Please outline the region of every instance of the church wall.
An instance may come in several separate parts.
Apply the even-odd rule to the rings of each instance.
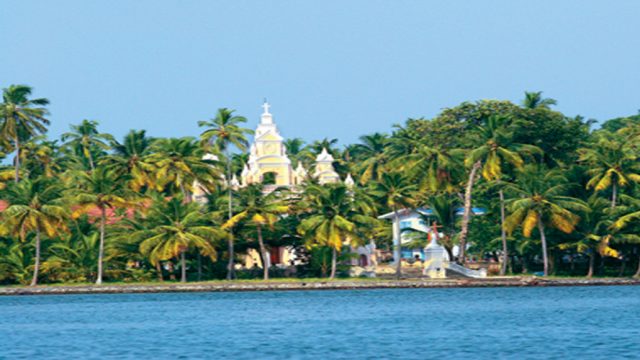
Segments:
[[[258,175],[259,176],[255,179],[255,183],[261,181],[265,173],[272,172],[276,173],[276,185],[284,186],[288,186],[292,184],[292,172],[289,166],[281,166],[264,164],[259,170]]]

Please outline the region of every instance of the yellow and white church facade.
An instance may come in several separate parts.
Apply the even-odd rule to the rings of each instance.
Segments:
[[[241,174],[241,181],[240,186],[245,186],[254,183],[264,183],[268,190],[279,186],[290,187],[301,184],[309,174],[300,161],[294,170],[292,164],[287,155],[287,150],[284,144],[284,139],[281,135],[273,119],[273,115],[269,112],[270,106],[266,101],[263,105],[263,112],[254,134],[254,140],[250,148],[249,158]],[[311,175],[318,180],[320,184],[340,182],[340,177],[333,167],[334,157],[324,148],[316,159],[314,171]],[[268,173],[270,177],[270,183],[265,183]],[[346,182],[353,183],[352,178],[348,176]]]
[[[298,162],[296,168],[292,168],[292,163],[288,156],[283,136],[281,135],[270,111],[270,105],[265,101],[259,123],[254,134],[254,139],[250,147],[249,158],[242,171],[240,181],[234,174],[230,185],[235,188],[241,188],[256,183],[263,183],[265,192],[270,192],[279,187],[285,187],[294,188],[301,184],[309,177],[315,178],[321,184],[336,183],[342,181],[332,164],[335,160],[331,154],[325,148],[317,156],[311,172],[304,168],[302,162]],[[265,257],[268,267],[275,266],[286,267],[292,265],[299,265],[295,248],[287,246],[285,247],[273,247]],[[354,263],[366,266],[375,263],[375,244],[353,249],[360,259]],[[237,264],[246,268],[263,267],[258,251],[250,249],[241,264]],[[195,185],[195,198],[205,200],[205,191],[202,187]],[[350,174],[343,181],[348,186],[354,186],[354,181]],[[206,155],[214,160],[218,160],[215,155]]]
[[[321,184],[336,183],[342,180],[332,164],[335,160],[331,154],[325,149],[316,157],[313,172],[309,173],[299,161],[295,170],[288,156],[283,136],[281,135],[270,111],[270,105],[265,101],[259,123],[254,134],[254,140],[250,147],[249,158],[243,169],[240,182],[236,181],[237,186],[242,187],[255,183],[263,183],[266,192],[271,191],[278,187],[287,187],[294,188],[302,183],[310,176],[316,179]],[[269,256],[265,256],[269,266],[287,266],[296,264],[297,258],[294,247],[272,247]],[[244,260],[244,267],[251,268],[255,266],[262,267],[260,257],[257,251],[249,250]],[[349,174],[344,182],[350,186],[354,184],[353,180]]]

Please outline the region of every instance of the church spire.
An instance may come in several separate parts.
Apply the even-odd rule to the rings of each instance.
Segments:
[[[265,99],[262,106],[263,108],[263,112],[261,116],[261,124],[263,124],[268,125],[273,124],[273,120],[272,115],[269,110],[271,106]]]

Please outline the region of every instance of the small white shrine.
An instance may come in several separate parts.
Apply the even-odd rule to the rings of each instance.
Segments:
[[[424,262],[423,275],[424,275],[430,278],[446,278],[446,270],[448,267],[450,259],[448,253],[444,247],[437,243],[437,234],[433,231],[431,238],[431,240],[424,250],[424,255],[425,259]]]

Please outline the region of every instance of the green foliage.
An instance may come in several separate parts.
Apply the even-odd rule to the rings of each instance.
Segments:
[[[522,102],[522,106],[527,109],[537,109],[539,108],[548,109],[552,106],[557,104],[557,101],[555,99],[547,98],[542,98],[542,90],[537,92],[525,92],[525,97]]]
[[[91,170],[95,169],[95,159],[100,156],[103,156],[109,148],[108,142],[113,142],[114,140],[112,136],[108,134],[102,134],[97,130],[98,122],[93,120],[88,120],[84,119],[79,125],[71,125],[71,132],[62,134],[61,139],[65,144],[65,148],[69,150],[72,154],[79,158],[88,162],[88,166]]]
[[[337,258],[344,245],[348,244],[353,246],[362,245],[372,234],[373,228],[376,224],[376,219],[370,216],[372,209],[371,199],[358,189],[350,189],[341,183],[321,186],[313,185],[307,187],[303,195],[303,211],[307,214],[298,227],[298,231],[304,238],[308,248],[325,247],[332,249],[331,279],[335,277],[337,268]]]
[[[245,150],[248,145],[245,135],[253,134],[251,130],[240,126],[240,124],[246,123],[247,119],[241,116],[237,116],[233,115],[234,111],[226,108],[219,109],[214,118],[208,121],[199,121],[198,126],[208,128],[200,136],[205,148],[213,145],[213,150],[219,153],[227,151],[232,144],[241,150]]]
[[[49,104],[48,99],[44,98],[30,99],[32,88],[25,85],[13,85],[3,89],[3,101],[0,105],[0,144],[4,152],[16,150],[15,162],[15,181],[18,182],[20,178],[21,143],[39,134],[44,134],[47,130],[47,126],[50,122],[46,117],[49,111],[44,107]]]
[[[131,130],[124,138],[122,144],[114,139],[111,142],[112,153],[107,155],[101,160],[100,165],[108,169],[118,176],[126,179],[128,187],[132,190],[137,192],[156,187],[154,167],[151,163],[152,145],[155,141],[155,139],[147,137],[145,130]]]
[[[580,156],[579,160],[587,164],[589,168],[585,173],[591,177],[587,184],[587,188],[600,192],[605,190],[612,189],[612,194],[611,205],[615,207],[618,188],[623,188],[635,184],[640,183],[640,164],[638,160],[640,156],[636,145],[640,138],[632,134],[625,134],[625,129],[621,129],[614,133],[602,129],[594,134],[595,138],[590,147],[579,149]]]
[[[0,247],[0,283],[18,283],[26,286],[31,281],[31,277],[33,273],[33,262],[34,262],[32,249],[17,242],[6,244],[3,243]]]
[[[601,129],[611,132],[615,132],[621,129],[640,126],[640,114],[630,116],[626,117],[622,117],[611,119],[606,121],[602,124]]]
[[[204,129],[198,138],[150,138],[144,130],[132,130],[120,140],[99,131],[97,121],[83,120],[58,139],[47,139],[48,99],[32,97],[32,88],[22,85],[4,87],[0,113],[0,159],[13,156],[12,163],[0,167],[0,284],[26,284],[39,278],[48,283],[110,280],[131,281],[172,278],[182,271],[184,279],[218,278],[240,266],[245,255],[256,248],[264,259],[270,250],[283,247],[296,249],[300,263],[296,276],[325,276],[346,270],[349,255],[344,246],[359,246],[374,240],[385,258],[390,256],[392,231],[389,221],[377,221],[377,215],[420,206],[432,209],[434,214],[424,221],[436,221],[442,236],[438,239],[451,254],[455,246],[469,241],[469,257],[498,259],[506,249],[516,271],[538,270],[544,262],[548,271],[566,272],[566,258],[583,262],[602,257],[605,268],[622,261],[640,266],[640,146],[640,114],[605,121],[600,129],[591,132],[592,120],[567,116],[554,109],[557,101],[544,97],[542,92],[527,92],[519,105],[503,100],[468,101],[446,109],[432,119],[418,118],[393,126],[388,133],[363,134],[357,143],[339,147],[337,139],[286,140],[285,146],[294,168],[300,164],[311,174],[305,182],[287,190],[253,185],[234,189],[229,182],[233,175],[239,176],[249,157],[247,119],[221,107],[212,119],[197,123]],[[335,159],[334,166],[343,179],[350,173],[358,184],[320,184],[312,175],[316,156],[325,148]],[[240,269],[241,278],[263,275],[292,276],[291,269],[271,269],[267,271]],[[486,208],[486,215],[460,218],[460,207]],[[499,193],[506,194],[506,222],[501,224]],[[417,233],[414,246],[425,246],[427,236]],[[613,274],[613,269],[596,270],[591,263],[591,274]],[[503,228],[509,232],[505,239],[500,236]]]
[[[209,225],[207,216],[201,210],[199,205],[195,203],[185,203],[181,197],[175,197],[167,201],[161,197],[156,197],[153,202],[148,214],[144,219],[147,223],[147,227],[136,231],[130,234],[131,239],[140,243],[140,252],[148,257],[150,262],[154,265],[161,261],[169,260],[192,249],[197,249],[201,254],[215,261],[217,254],[214,246],[215,242],[226,237],[224,232]]]

